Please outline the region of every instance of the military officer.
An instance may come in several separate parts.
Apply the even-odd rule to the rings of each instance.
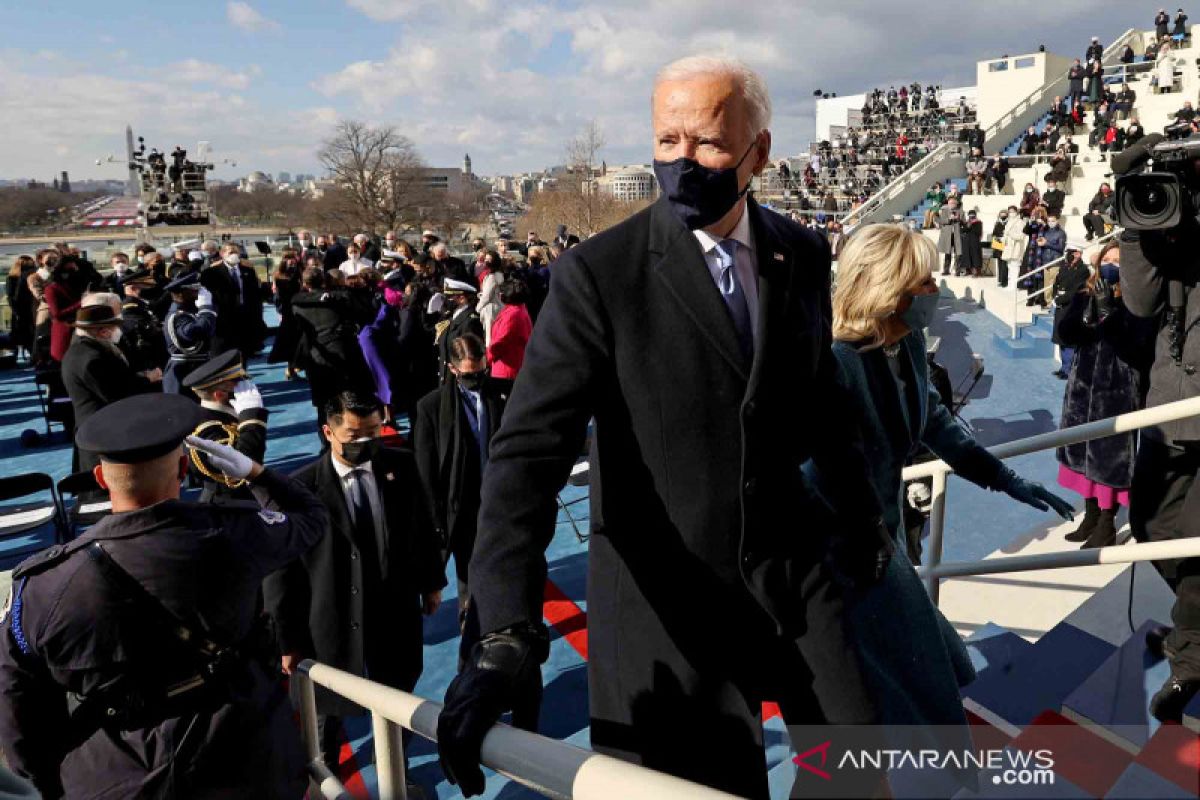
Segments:
[[[110,492],[113,512],[71,543],[52,547],[20,564],[0,624],[0,744],[13,771],[32,780],[45,798],[154,797],[300,797],[305,787],[302,746],[275,660],[258,631],[258,590],[264,577],[302,555],[325,533],[329,515],[318,498],[298,483],[223,445],[189,437],[186,444],[204,451],[216,469],[265,490],[280,511],[265,511],[255,503],[201,504],[180,501],[180,482],[190,463],[181,445],[200,419],[200,407],[183,397],[139,395],[105,406],[80,427],[76,436],[79,447],[101,456],[94,476]]]
[[[455,380],[450,368],[450,348],[453,341],[466,333],[473,333],[481,339],[485,338],[482,324],[475,308],[476,288],[470,284],[451,278],[444,278],[442,292],[444,305],[443,313],[448,316],[436,325],[439,365],[442,384]]]
[[[122,336],[120,345],[134,371],[161,369],[167,364],[167,355],[162,326],[150,305],[142,296],[144,291],[153,291],[157,286],[154,274],[150,269],[140,269],[126,273],[120,284],[123,292],[122,311]]]
[[[195,394],[181,385],[183,380],[193,369],[210,359],[211,342],[216,329],[216,314],[210,292],[200,284],[198,271],[181,276],[166,287],[166,291],[172,295],[173,303],[165,319],[164,330],[169,357],[163,380],[163,392],[177,393],[196,399]]]
[[[247,376],[239,350],[230,350],[215,357],[190,372],[183,382],[184,386],[194,392],[200,400],[201,418],[191,435],[230,446],[259,463],[265,460],[268,410],[264,408],[261,394]],[[225,499],[253,500],[256,496],[247,482],[222,475],[214,469],[202,451],[193,449],[191,455],[193,465],[203,477],[203,488],[200,500],[204,502],[217,498]]]

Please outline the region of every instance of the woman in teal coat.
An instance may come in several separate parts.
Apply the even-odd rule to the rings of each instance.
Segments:
[[[882,582],[868,589],[851,593],[850,622],[860,646],[868,683],[879,693],[884,724],[899,726],[964,725],[965,718],[958,689],[975,676],[961,639],[929,599],[906,554],[902,507],[902,469],[924,445],[965,479],[1070,519],[1073,507],[1039,485],[1020,478],[974,440],[970,432],[947,411],[929,381],[924,331],[936,311],[939,295],[933,274],[938,252],[926,236],[897,225],[867,225],[851,236],[839,261],[833,304],[834,352],[841,366],[841,378],[857,407],[873,485],[884,510],[884,518],[895,539],[895,552]],[[809,463],[810,475],[819,489],[822,475]]]

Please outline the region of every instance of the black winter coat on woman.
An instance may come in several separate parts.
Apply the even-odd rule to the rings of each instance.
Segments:
[[[1091,301],[1091,294],[1085,290],[1073,296],[1056,325],[1057,336],[1063,346],[1076,348],[1065,392],[1061,421],[1063,429],[1137,410],[1142,407],[1146,386],[1146,372],[1153,358],[1154,322],[1132,317],[1119,297],[1108,316],[1098,325],[1085,324],[1085,314]],[[1138,433],[1129,432],[1057,449],[1057,459],[1070,469],[1097,483],[1118,488],[1131,486]]]

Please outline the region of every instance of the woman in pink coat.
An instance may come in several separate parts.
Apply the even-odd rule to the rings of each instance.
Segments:
[[[525,350],[531,334],[533,324],[525,305],[528,292],[525,282],[518,278],[509,277],[500,286],[499,291],[502,307],[492,326],[491,337],[487,352],[493,379],[510,382],[514,381],[523,363]]]

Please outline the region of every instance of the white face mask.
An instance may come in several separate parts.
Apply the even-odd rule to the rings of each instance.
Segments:
[[[240,263],[240,254],[236,253],[230,253],[225,255],[223,260],[228,266],[237,267]]]
[[[113,265],[115,272],[119,275],[124,274],[128,269],[128,264],[124,262],[118,262]]]

